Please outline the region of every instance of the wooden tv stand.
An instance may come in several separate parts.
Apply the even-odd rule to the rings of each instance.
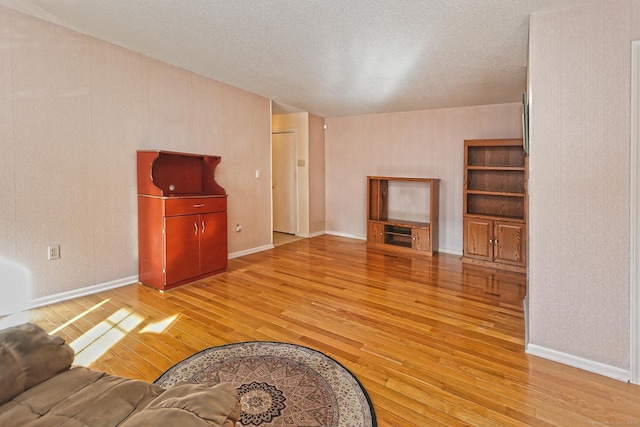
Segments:
[[[429,178],[415,178],[372,176],[368,176],[367,204],[368,208],[367,225],[367,246],[380,249],[410,254],[420,254],[432,256],[438,249],[439,179]],[[402,185],[402,183],[422,187],[428,194],[428,199],[419,201],[418,205],[422,205],[421,218],[404,219],[401,215],[394,218],[389,218],[390,206],[390,185]]]

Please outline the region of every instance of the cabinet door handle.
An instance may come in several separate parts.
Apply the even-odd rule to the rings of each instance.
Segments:
[[[205,232],[205,223],[204,219],[201,223],[201,233],[204,234]]]
[[[492,244],[494,243],[492,238],[491,240],[490,238],[489,243]]]
[[[200,208],[205,206],[205,204],[194,204],[193,207],[196,208]]]
[[[193,234],[198,235],[198,226],[197,222],[194,222],[195,232],[195,233]]]
[[[498,240],[494,240],[494,244],[497,245],[498,244]]]

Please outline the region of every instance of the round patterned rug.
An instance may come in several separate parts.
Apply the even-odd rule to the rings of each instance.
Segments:
[[[374,409],[366,391],[352,373],[333,359],[315,350],[293,344],[258,341],[232,344],[206,349],[174,365],[154,382],[165,388],[178,382],[185,381],[212,385],[225,381],[236,386],[242,405],[242,412],[237,426],[270,426],[367,427],[377,427]]]

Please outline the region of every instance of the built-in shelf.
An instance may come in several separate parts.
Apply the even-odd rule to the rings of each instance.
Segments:
[[[463,220],[463,262],[522,272],[526,272],[526,233],[527,161],[521,139],[502,139],[498,140],[465,140]]]

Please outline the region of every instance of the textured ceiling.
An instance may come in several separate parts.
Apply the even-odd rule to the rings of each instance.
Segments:
[[[282,111],[290,107],[325,117],[502,103],[519,101],[525,89],[529,14],[573,6],[586,0],[1,0],[0,4],[126,48],[274,100]]]

